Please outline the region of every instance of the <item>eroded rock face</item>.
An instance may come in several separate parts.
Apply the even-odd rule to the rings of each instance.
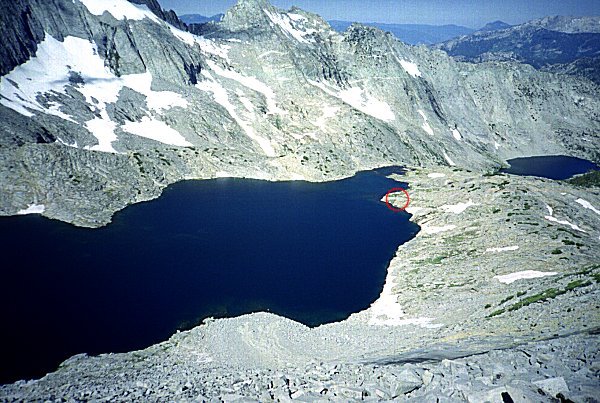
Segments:
[[[205,24],[190,32],[154,1],[117,1],[110,11],[101,2],[60,0],[45,2],[23,0],[9,4],[1,17],[9,46],[3,47],[0,112],[3,118],[0,126],[1,214],[12,214],[32,203],[45,205],[44,215],[91,227],[107,224],[117,207],[158,196],[165,185],[186,178],[210,178],[220,174],[276,180],[283,179],[330,180],[350,175],[358,170],[387,165],[408,164],[418,166],[453,165],[481,170],[499,166],[505,159],[526,154],[572,154],[598,161],[598,91],[591,83],[540,72],[522,64],[459,64],[441,52],[405,45],[377,29],[356,25],[343,34],[335,33],[322,18],[298,9],[281,11],[264,1],[243,1],[227,12],[221,22]],[[82,175],[80,164],[55,159],[67,153],[73,161],[94,161],[98,174]],[[95,185],[106,171],[114,180],[110,190]],[[15,155],[37,155],[23,164],[14,164]],[[77,183],[57,180],[66,172],[70,177],[82,177]],[[107,191],[114,202],[105,203]],[[97,209],[86,207],[92,199]],[[116,172],[115,166],[129,167]]]

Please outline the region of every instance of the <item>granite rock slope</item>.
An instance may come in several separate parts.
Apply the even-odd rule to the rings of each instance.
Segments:
[[[452,165],[479,170],[500,166],[509,157],[536,154],[566,154],[582,156],[598,161],[599,94],[594,83],[540,72],[526,65],[491,63],[476,65],[458,63],[440,51],[408,46],[379,30],[356,25],[339,35],[322,18],[298,9],[282,11],[261,0],[242,0],[217,23],[207,23],[188,32],[175,16],[160,9],[156,2],[76,0],[21,0],[4,6],[2,33],[10,39],[2,48],[2,76],[0,80],[0,214],[9,215],[41,205],[45,216],[92,228],[108,223],[113,213],[129,204],[157,197],[165,186],[181,179],[235,176],[274,180],[301,179],[323,181],[350,175],[358,170],[387,165],[408,164],[418,166]]]

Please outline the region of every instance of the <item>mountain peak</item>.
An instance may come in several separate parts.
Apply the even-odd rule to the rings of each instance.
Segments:
[[[487,32],[505,29],[511,27],[511,25],[499,20],[497,20],[486,24],[485,26],[478,30],[478,32]]]
[[[270,1],[266,0],[238,0],[238,1],[235,7],[252,8],[266,8],[271,7]]]
[[[248,29],[262,25],[266,17],[264,10],[270,11],[274,8],[268,0],[238,0],[237,4],[226,12],[221,23],[232,31],[239,31]]]

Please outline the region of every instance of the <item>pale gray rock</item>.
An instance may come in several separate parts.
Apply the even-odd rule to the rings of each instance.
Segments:
[[[558,377],[554,378],[547,379],[535,381],[534,380],[533,384],[540,388],[544,393],[552,397],[557,397],[558,393],[568,394],[569,390],[568,386],[563,377]]]

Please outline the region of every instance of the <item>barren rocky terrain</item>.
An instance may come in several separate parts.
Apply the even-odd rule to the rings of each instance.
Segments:
[[[502,401],[504,393],[516,401],[555,401],[561,397],[575,401],[595,401],[600,387],[597,332],[600,327],[598,300],[600,268],[598,262],[600,213],[590,207],[600,206],[599,188],[585,188],[558,181],[498,174],[483,175],[459,169],[443,168],[433,170],[413,169],[398,178],[410,184],[412,219],[423,228],[416,238],[399,247],[395,258],[391,261],[382,295],[370,308],[342,322],[311,328],[265,312],[228,319],[210,320],[189,331],[177,333],[170,340],[142,351],[93,357],[77,356],[64,363],[57,371],[39,380],[2,386],[0,394],[8,399],[50,399],[59,397],[87,399],[256,401],[297,399],[301,401],[407,399],[418,401]],[[402,206],[404,195],[391,200]]]
[[[416,238],[400,246],[390,264],[380,298],[370,308],[341,322],[310,328],[267,312],[209,321],[144,350],[121,354],[72,357],[44,378],[0,386],[0,401],[112,400],[117,401],[257,401],[383,400],[507,402],[599,401],[600,381],[598,352],[600,257],[600,189],[567,182],[495,173],[510,157],[562,154],[600,161],[600,101],[597,83],[541,71],[516,63],[492,62],[477,64],[458,62],[440,50],[408,46],[377,29],[353,24],[343,35],[332,30],[321,17],[298,9],[279,10],[262,0],[242,0],[219,21],[186,31],[174,15],[162,12],[154,1],[117,1],[109,11],[90,0],[21,0],[2,4],[0,34],[9,39],[0,51],[0,215],[35,213],[88,228],[109,225],[113,214],[131,204],[159,197],[165,187],[180,180],[222,177],[324,181],[350,176],[360,170],[393,165],[406,165],[407,173],[394,179],[409,183],[411,219],[422,227]],[[402,193],[390,197],[400,207],[405,201]]]

